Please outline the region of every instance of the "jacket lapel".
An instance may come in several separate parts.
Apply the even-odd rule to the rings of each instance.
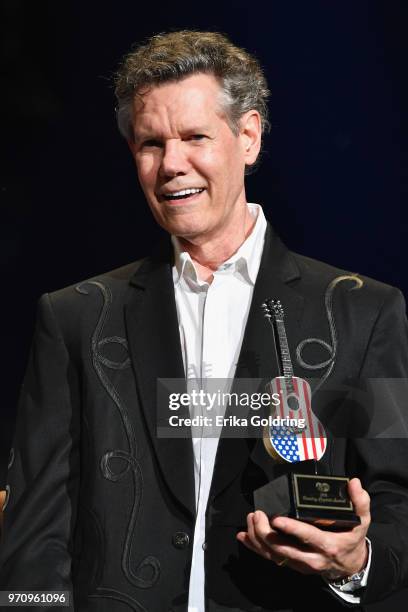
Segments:
[[[261,307],[266,298],[280,299],[285,310],[285,326],[287,330],[290,344],[290,334],[288,330],[298,328],[303,308],[303,298],[292,286],[301,275],[293,257],[268,224],[263,252],[246,326],[236,371],[234,385],[237,378],[257,378],[269,380],[279,374],[272,330],[263,315]],[[254,449],[256,439],[232,438],[222,435],[218,446],[210,497],[214,498],[245,468],[249,455]],[[229,412],[233,414],[233,407]]]
[[[161,438],[157,436],[157,378],[176,378],[184,381],[185,377],[180,342],[177,315],[172,277],[171,262],[172,257],[170,242],[165,242],[153,257],[146,259],[130,281],[134,289],[130,299],[125,307],[125,313],[130,352],[139,392],[143,413],[163,476],[171,492],[184,507],[193,515],[195,514],[193,455],[191,438]]]

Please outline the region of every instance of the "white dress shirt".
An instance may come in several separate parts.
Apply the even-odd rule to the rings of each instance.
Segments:
[[[205,384],[204,379],[209,378],[224,379],[224,392],[229,392],[228,383],[234,376],[262,253],[266,226],[266,221],[261,207],[255,204],[248,204],[250,214],[257,219],[251,233],[235,254],[214,272],[211,284],[200,280],[189,254],[181,250],[178,238],[172,237],[175,253],[173,276],[183,359],[187,379],[197,379]],[[205,513],[209,494],[219,437],[204,437],[193,437],[196,514],[190,582],[188,612],[203,612],[205,583],[204,568]]]
[[[228,394],[234,376],[262,254],[267,223],[261,207],[256,204],[248,204],[249,212],[256,221],[250,234],[234,255],[227,260],[214,272],[211,284],[199,279],[195,266],[188,252],[183,251],[177,238],[172,236],[176,262],[173,267],[173,278],[183,360],[187,383],[197,381],[205,387],[205,379],[215,378],[223,387],[222,391]],[[193,438],[196,515],[189,589],[188,612],[205,612],[205,580],[204,565],[205,515],[211,483],[220,430],[210,431]],[[336,589],[341,597],[357,602],[360,598],[341,593]]]

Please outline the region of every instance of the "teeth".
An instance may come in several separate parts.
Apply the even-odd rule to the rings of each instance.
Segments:
[[[165,197],[168,198],[179,197],[183,196],[202,192],[205,189],[201,188],[189,188],[191,189],[186,189],[175,192],[171,194],[165,194]]]

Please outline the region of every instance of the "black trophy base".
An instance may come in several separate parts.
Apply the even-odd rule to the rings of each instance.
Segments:
[[[343,476],[332,476],[296,473],[287,473],[277,478],[254,492],[254,504],[255,510],[262,510],[271,518],[275,516],[288,516],[312,524],[320,529],[334,531],[347,531],[360,524],[360,518],[356,515],[347,490],[348,478]]]

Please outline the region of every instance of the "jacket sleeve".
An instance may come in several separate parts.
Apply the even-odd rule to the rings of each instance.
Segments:
[[[4,590],[72,590],[71,577],[71,560],[79,481],[79,408],[76,400],[77,375],[72,365],[51,304],[50,295],[44,294],[39,301],[35,333],[19,402],[15,435],[9,463],[8,480],[8,497],[4,514],[4,527],[0,550],[0,588]]]
[[[348,457],[349,475],[360,477],[371,498],[371,513],[372,521],[367,534],[372,544],[372,559],[367,585],[361,593],[361,602],[365,604],[380,600],[396,590],[408,585],[408,370],[408,326],[405,311],[405,301],[400,291],[391,287],[374,326],[366,352],[360,378],[364,380],[370,380],[376,390],[374,397],[376,409],[394,414],[388,421],[393,423],[393,429],[380,435],[353,440],[349,443]]]

